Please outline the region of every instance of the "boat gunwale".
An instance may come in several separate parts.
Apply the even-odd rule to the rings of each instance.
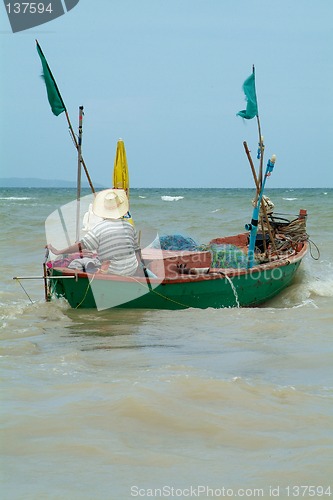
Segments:
[[[272,270],[283,267],[287,265],[294,264],[303,259],[308,250],[308,241],[303,241],[301,250],[288,255],[282,256],[276,260],[256,265],[251,268],[209,268],[209,272],[204,273],[199,271],[197,274],[178,274],[174,277],[158,278],[133,275],[134,276],[126,276],[110,274],[96,273],[87,273],[80,270],[71,269],[60,267],[54,267],[49,270],[51,275],[54,270],[61,280],[61,275],[68,276],[72,276],[78,280],[81,279],[96,280],[134,283],[132,282],[145,283],[150,282],[154,286],[169,284],[180,284],[204,281],[208,281],[226,278],[235,278],[254,274]],[[174,251],[173,257],[184,255],[179,252]]]

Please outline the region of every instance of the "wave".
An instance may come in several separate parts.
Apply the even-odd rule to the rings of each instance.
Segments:
[[[285,197],[281,199],[288,201],[293,201],[298,199],[299,198],[291,197]]]
[[[308,283],[308,289],[311,295],[317,296],[320,297],[333,297],[333,280],[331,279],[317,279],[319,280],[314,280]]]
[[[161,199],[164,201],[178,201],[184,198],[183,196],[161,196]]]
[[[0,200],[16,200],[14,201],[20,200],[18,201],[25,200],[23,201],[34,199],[36,198],[26,197],[0,197]]]
[[[321,303],[321,299],[331,299],[333,296],[333,272],[332,265],[327,261],[321,261],[315,264],[315,265],[306,258],[303,262],[294,279],[292,284],[275,297],[268,302],[264,307],[291,308],[295,309],[305,307],[310,307],[316,309],[320,306],[324,307],[325,301]]]
[[[332,267],[330,263],[326,261],[320,261],[317,269],[313,271],[308,262],[305,268],[305,283],[303,283],[303,291],[305,291],[307,296],[306,298],[312,299],[318,297],[333,297],[333,276]]]

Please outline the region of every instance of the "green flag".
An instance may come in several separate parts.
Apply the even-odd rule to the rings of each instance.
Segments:
[[[39,45],[37,39],[36,41],[37,47],[37,51],[40,57],[42,65],[43,70],[43,74],[42,76],[44,80],[46,86],[48,98],[53,114],[57,116],[67,109],[66,108],[61,96],[55,80],[50,69],[43,53]]]
[[[247,105],[246,110],[242,110],[236,114],[246,119],[251,119],[258,115],[258,110],[256,93],[255,84],[255,76],[254,71],[246,80],[243,85],[243,90],[245,94],[247,101]]]

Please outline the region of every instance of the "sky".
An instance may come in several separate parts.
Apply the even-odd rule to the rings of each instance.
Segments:
[[[38,40],[55,78],[75,130],[78,125],[78,106],[84,105],[82,153],[93,182],[111,186],[117,139],[124,139],[129,167],[131,187],[220,188],[245,188],[254,186],[251,170],[242,144],[247,141],[256,165],[258,134],[256,119],[244,120],[235,114],[246,106],[242,85],[255,64],[257,95],[261,127],[265,142],[265,165],[272,154],[277,156],[275,171],[269,180],[269,187],[333,187],[332,149],[333,129],[332,93],[333,89],[333,2],[329,0],[100,0],[80,0],[76,7],[54,21],[13,34],[4,7],[0,5],[0,103],[1,107],[0,134],[0,177],[8,177],[76,180],[77,153],[70,137],[64,113],[56,117],[51,112],[41,74],[41,64],[34,43]]]

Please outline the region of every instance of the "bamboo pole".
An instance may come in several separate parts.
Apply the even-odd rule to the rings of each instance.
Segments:
[[[256,96],[257,106],[257,112],[256,119],[257,117],[258,135],[258,146],[260,154],[260,162],[259,167],[258,182],[259,188],[257,188],[256,201],[257,201],[262,185],[263,179],[263,162],[264,150],[263,139],[261,131],[261,127],[258,109],[258,103],[257,98]],[[255,79],[255,67],[253,63],[252,69],[254,77]]]
[[[264,225],[264,219],[262,215],[260,217],[260,222],[262,230],[263,238],[263,244],[264,252],[266,259],[268,256],[268,251],[266,241],[266,233]]]
[[[44,280],[44,276],[18,276],[11,278],[14,280],[33,280],[37,279]],[[50,280],[55,279],[53,280],[64,279],[78,279],[76,278],[78,277],[70,275],[72,276],[48,276],[47,279]]]
[[[77,150],[79,146],[78,141],[74,132],[67,110],[65,110],[65,113],[71,135],[76,148]],[[95,194],[95,190],[93,185],[87,168],[84,160],[82,156],[81,157],[81,162],[85,172],[88,182],[92,192],[93,193]]]
[[[81,169],[82,157],[81,153],[82,141],[82,136],[83,110],[83,106],[79,106],[79,126],[78,145],[77,149],[78,155],[77,181],[77,199],[76,222],[76,242],[79,242],[80,238],[80,212],[81,190]]]
[[[271,173],[273,171],[276,159],[276,155],[272,155],[267,164],[265,175],[263,178],[263,180],[258,199],[255,203],[251,222],[250,224],[246,224],[245,228],[250,231],[250,240],[248,250],[248,268],[252,267],[254,263],[254,256],[256,237],[257,233],[259,216],[259,212],[263,196],[266,181],[268,177]]]
[[[243,144],[246,154],[248,158],[253,176],[255,183],[257,191],[259,190],[259,185],[257,176],[256,172],[251,155],[247,145],[247,142],[245,141],[244,140]]]
[[[257,191],[257,193],[259,193],[260,189],[259,183],[253,162],[250,151],[249,150],[246,141],[243,142],[243,143],[246,154],[248,158],[255,183]],[[261,206],[266,221],[267,223],[267,228],[272,245],[275,251],[277,251],[275,243],[274,238],[268,219],[267,211],[266,206],[264,201],[262,199]],[[255,203],[257,203],[257,201],[258,195],[256,197]]]
[[[260,123],[259,114],[257,115],[258,135],[259,135],[258,142],[258,147],[260,151],[259,176],[258,174],[259,191],[260,190],[262,186],[263,176],[263,164],[264,150],[263,137],[261,133],[261,127]],[[258,192],[257,197],[259,194]]]

